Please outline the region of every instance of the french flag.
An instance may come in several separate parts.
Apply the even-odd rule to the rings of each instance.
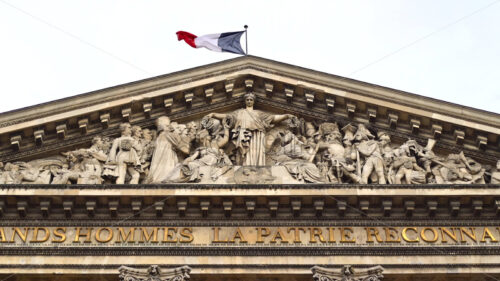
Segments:
[[[175,34],[177,34],[178,40],[183,40],[189,45],[194,48],[199,48],[203,47],[213,51],[222,52],[228,52],[245,55],[240,43],[240,39],[245,31],[232,32],[211,34],[201,36],[197,36],[188,32],[183,31],[179,31]]]

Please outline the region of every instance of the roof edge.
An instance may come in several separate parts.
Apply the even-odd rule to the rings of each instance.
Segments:
[[[103,94],[116,92],[112,95],[118,97],[129,89],[145,84],[153,84],[160,81],[189,79],[188,76],[201,75],[211,72],[236,66],[243,67],[248,66],[269,67],[269,71],[290,74],[297,76],[304,76],[317,82],[327,83],[339,88],[358,91],[362,94],[376,98],[385,99],[397,103],[403,103],[411,107],[422,107],[440,114],[473,120],[500,128],[500,114],[484,110],[437,99],[358,80],[314,70],[261,57],[248,55],[174,72],[101,89],[43,103],[0,113],[0,124],[4,124],[29,115],[40,116],[49,112],[55,107],[62,108],[73,105],[72,101],[78,99],[82,101],[80,108],[86,107],[89,101],[102,100]],[[393,99],[395,95],[399,98],[397,102]],[[414,103],[415,100],[422,101],[418,104]],[[499,122],[486,122],[491,120]]]

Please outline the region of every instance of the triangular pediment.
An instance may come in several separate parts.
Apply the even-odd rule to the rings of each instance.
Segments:
[[[497,154],[500,131],[500,115],[350,79],[252,56],[238,58],[117,86],[0,114],[0,158],[14,159],[26,156],[19,152],[30,150],[34,152],[50,150],[47,146],[69,142],[76,145],[78,140],[89,141],[85,136],[104,131],[109,135],[124,120],[142,125],[151,124],[157,116],[168,115],[174,120],[187,120],[214,111],[222,111],[237,108],[242,104],[241,95],[250,89],[262,98],[257,101],[256,107],[274,111],[284,111],[311,118],[369,123],[380,129],[394,130],[396,134],[417,139],[435,138],[444,144],[473,152],[486,151]]]
[[[93,138],[97,136],[118,138],[120,124],[127,123],[152,130],[156,128],[154,123],[160,116],[167,116],[173,121],[183,124],[193,121],[199,121],[209,113],[230,113],[244,107],[244,94],[251,92],[256,95],[255,108],[272,115],[289,114],[296,116],[301,122],[314,124],[316,131],[322,123],[334,123],[339,129],[349,124],[359,127],[361,123],[375,135],[380,131],[387,132],[395,146],[400,145],[411,139],[423,147],[432,139],[434,152],[444,155],[463,151],[465,155],[485,164],[493,165],[499,157],[500,115],[346,78],[252,56],[245,56],[234,59],[130,83],[4,113],[0,115],[0,159],[4,162],[27,161],[49,157],[80,148],[90,147]]]

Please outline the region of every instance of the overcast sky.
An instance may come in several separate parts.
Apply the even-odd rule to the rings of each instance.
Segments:
[[[36,104],[236,57],[232,54],[212,52],[204,49],[193,49],[183,42],[178,42],[175,34],[179,29],[199,35],[242,30],[245,23],[249,25],[249,53],[253,55],[410,92],[494,112],[500,113],[500,0],[404,0],[286,1],[170,1],[44,0],[0,0],[0,75],[2,100],[0,107],[1,112]]]

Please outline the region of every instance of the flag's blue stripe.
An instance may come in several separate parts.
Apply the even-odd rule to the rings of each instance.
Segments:
[[[240,39],[244,31],[239,31],[241,32],[233,32],[221,33],[221,34],[218,40],[218,46],[221,47],[222,51],[245,55],[245,53],[242,48],[241,46]]]

